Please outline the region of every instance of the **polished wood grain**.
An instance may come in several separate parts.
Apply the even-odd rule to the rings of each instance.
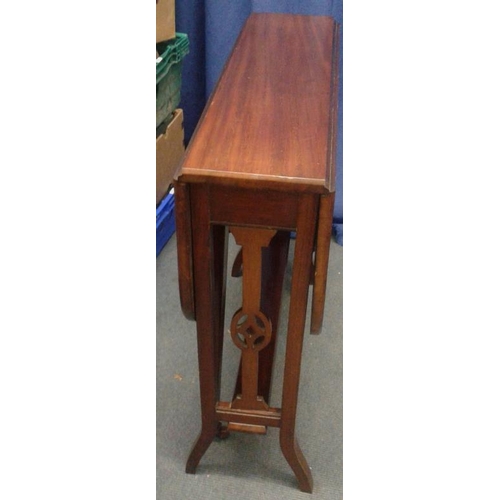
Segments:
[[[320,196],[320,202],[316,242],[313,283],[312,311],[311,316],[311,334],[319,334],[322,329],[326,296],[327,273],[331,238],[334,198],[334,193]]]
[[[334,195],[338,76],[339,27],[331,18],[273,14],[252,14],[246,23],[204,112],[176,176],[176,213],[181,305],[186,317],[196,320],[201,408],[201,430],[187,461],[186,470],[192,474],[215,436],[227,437],[230,430],[262,434],[269,427],[279,427],[281,451],[292,469],[303,492],[312,492],[312,474],[295,436],[302,349],[310,281],[314,286],[311,330],[318,333],[322,325]],[[243,352],[233,401],[220,401],[224,315],[228,227],[243,249],[233,268],[233,275],[243,275],[242,307],[234,314],[230,330],[233,341]],[[283,280],[287,261],[290,231],[296,231],[281,408],[268,407]]]
[[[298,444],[295,434],[295,429],[302,351],[307,305],[309,282],[310,258],[314,247],[315,227],[310,221],[316,218],[318,207],[318,197],[311,195],[302,195],[301,204],[297,225],[297,236],[295,250],[290,300],[290,307],[286,348],[284,374],[282,402],[282,419],[280,431],[280,444],[282,452],[297,477],[301,491],[312,492],[313,481],[310,469]]]
[[[241,368],[242,372],[242,392],[236,396],[231,406],[236,409],[255,410],[265,410],[269,408],[267,403],[258,392],[259,362],[259,352],[271,342],[273,326],[269,318],[261,310],[261,295],[262,249],[268,247],[276,231],[269,229],[238,227],[230,227],[230,231],[234,236],[237,244],[242,246],[244,267],[243,278],[242,307],[234,314],[231,324],[231,335],[235,344],[242,350]]]
[[[288,259],[290,235],[287,231],[278,231],[268,247],[264,248],[262,252],[262,269],[261,274],[262,278],[261,301],[260,307],[262,311],[270,320],[273,326],[271,339],[268,345],[259,352],[258,394],[262,396],[265,401],[270,402],[275,352],[278,335],[283,284]],[[242,391],[242,368],[240,363],[233,399]],[[242,267],[242,252],[240,252],[233,266]]]
[[[189,186],[181,182],[174,182],[175,202],[175,208],[177,248],[179,290],[181,306],[184,316],[190,320],[195,320],[194,288],[193,277],[192,246],[191,207],[189,195]]]
[[[271,226],[275,228],[292,230],[295,228],[299,207],[297,194],[274,190],[253,188],[253,189],[214,185],[210,185],[210,192],[210,208],[213,221],[217,223],[229,225],[236,224],[256,226]]]
[[[218,422],[216,414],[216,405],[220,397],[220,365],[222,358],[223,323],[224,311],[222,305],[225,300],[225,273],[220,272],[226,265],[226,231],[210,224],[208,196],[207,186],[201,185],[191,186],[192,190],[191,196],[197,200],[192,205],[191,215],[193,226],[197,228],[193,233],[193,248],[194,278],[196,285],[195,301],[201,407],[202,425],[200,434],[187,460],[186,473],[194,473],[201,458],[215,437],[218,429]],[[219,275],[215,274],[214,270],[219,270]]]
[[[269,247],[263,250],[262,280],[261,309],[270,320],[273,327],[273,334],[269,345],[259,353],[259,394],[269,403],[271,394],[271,385],[275,353],[275,348],[278,337],[279,326],[284,277],[288,260],[288,256],[290,239],[290,233],[283,231],[279,231],[272,241]]]
[[[188,149],[179,174],[191,182],[226,182],[230,179],[232,184],[250,186],[249,182],[295,190],[333,191],[334,163],[329,151],[335,102],[331,98],[334,77],[332,69],[332,45],[334,38],[333,20],[329,17],[253,13],[248,19],[216,88],[208,103]]]

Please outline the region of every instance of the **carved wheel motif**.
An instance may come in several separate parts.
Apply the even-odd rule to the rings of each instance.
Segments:
[[[271,323],[263,313],[259,311],[255,313],[248,313],[243,311],[243,309],[239,309],[233,317],[231,324],[231,334],[233,341],[237,347],[243,350],[250,349],[254,351],[259,351],[268,345],[271,339],[271,334],[272,330]]]

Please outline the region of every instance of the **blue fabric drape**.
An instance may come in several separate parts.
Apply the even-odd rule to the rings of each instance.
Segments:
[[[342,24],[342,0],[313,0],[309,1],[299,0],[176,0],[176,30],[188,34],[190,43],[190,52],[183,61],[181,100],[180,106],[184,111],[184,123],[186,142],[190,139],[208,98],[216,83],[226,60],[246,19],[251,12],[277,12],[310,15],[331,15]],[[336,192],[334,212],[334,234],[338,243],[342,245],[343,197],[342,141],[343,133],[342,121],[343,115],[342,97],[343,93],[342,48],[341,44],[340,73],[339,115],[336,166]]]

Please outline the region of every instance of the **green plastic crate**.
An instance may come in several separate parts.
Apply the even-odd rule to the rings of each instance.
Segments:
[[[181,74],[182,60],[189,51],[189,43],[187,34],[177,33],[175,39],[158,44],[157,49],[160,55],[156,62],[156,128],[163,122],[172,117],[172,114],[178,106],[180,102]]]

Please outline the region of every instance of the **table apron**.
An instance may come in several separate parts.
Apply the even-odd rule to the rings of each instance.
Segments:
[[[269,190],[260,190],[211,185],[209,189],[210,217],[211,222],[215,224],[248,226],[255,227],[266,227],[287,230],[296,230],[301,195],[297,193],[291,193]]]

